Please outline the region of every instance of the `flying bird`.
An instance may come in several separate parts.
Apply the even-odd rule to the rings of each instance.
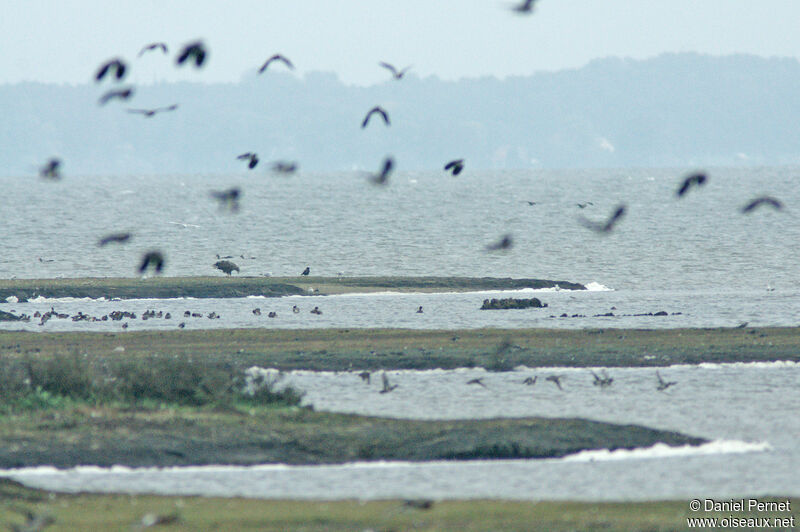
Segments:
[[[394,79],[399,80],[403,78],[406,73],[411,67],[411,66],[406,67],[402,70],[398,70],[397,68],[390,64],[386,62],[380,62],[379,65],[389,70],[392,74]]]
[[[394,167],[394,161],[392,157],[385,157],[382,168],[380,172],[376,174],[371,174],[369,177],[370,182],[377,185],[385,185],[388,181],[388,179]]]
[[[50,179],[57,180],[61,178],[60,169],[62,163],[60,159],[56,158],[51,158],[45,165],[40,168],[39,175],[44,178],[48,178]]]
[[[591,205],[591,206],[595,205],[591,202],[583,202],[585,203],[581,203],[575,204],[581,209],[583,209]]]
[[[513,243],[512,236],[509,234],[502,236],[501,240],[493,244],[487,245],[487,251],[495,251],[500,250],[509,249],[513,247]]]
[[[234,187],[224,191],[213,191],[210,193],[212,197],[220,202],[220,208],[229,210],[236,213],[239,209],[239,201],[241,194],[240,188]]]
[[[296,172],[298,168],[298,164],[296,162],[278,161],[272,164],[272,170],[279,173],[290,174]]]
[[[164,112],[168,112],[176,110],[178,108],[178,104],[174,104],[166,107],[155,108],[149,109],[127,109],[127,113],[138,114],[142,114],[145,118],[149,118],[154,116],[159,113]]]
[[[111,90],[102,95],[98,101],[98,105],[105,105],[109,100],[117,98],[121,100],[126,100],[130,98],[133,94],[133,87],[128,87],[123,89]]]
[[[398,387],[398,385],[397,384],[391,385],[387,376],[385,372],[383,372],[382,375],[382,379],[383,387],[381,391],[380,392],[381,394],[388,393],[392,391]]]
[[[591,371],[594,378],[593,385],[603,388],[610,386],[613,382],[613,378],[609,376],[604,369],[602,372],[602,377],[593,371]]]
[[[604,233],[610,232],[618,221],[625,215],[626,209],[625,205],[619,205],[609,219],[605,223],[591,221],[583,217],[579,219],[584,226],[594,231]]]
[[[294,70],[294,65],[289,59],[284,56],[280,54],[275,54],[265,61],[265,63],[259,68],[258,73],[261,74],[266,71],[269,65],[276,61],[283,62],[290,70]]]
[[[481,386],[485,388],[487,388],[487,386],[482,382],[482,378],[477,378],[469,380],[466,384],[468,385],[475,384],[476,384]]]
[[[700,186],[704,185],[707,180],[707,176],[702,173],[698,173],[687,176],[683,181],[681,185],[676,192],[677,197],[681,197],[687,193],[691,187],[695,186]]]
[[[140,57],[147,52],[153,50],[160,49],[164,54],[168,54],[168,49],[166,44],[162,42],[156,42],[144,46],[137,55]]]
[[[118,58],[114,58],[101,65],[96,74],[95,77],[96,82],[100,82],[110,71],[114,70],[114,76],[117,81],[121,81],[125,75],[127,68],[124,62]]]
[[[189,59],[193,59],[197,68],[201,67],[205,61],[207,53],[204,43],[201,41],[195,41],[184,46],[181,52],[178,56],[176,60],[177,65],[181,65]]]
[[[444,170],[451,171],[453,176],[456,176],[460,174],[464,167],[464,159],[458,159],[449,162],[445,165]]]
[[[237,156],[237,159],[242,160],[248,160],[248,169],[252,169],[259,163],[259,159],[256,153],[247,152]]]
[[[552,382],[560,389],[558,390],[563,390],[563,389],[560,382],[562,378],[563,377],[555,375],[551,375],[545,378],[545,380]]]
[[[231,275],[232,271],[240,272],[239,268],[236,264],[231,261],[222,260],[215,263],[214,267],[222,271],[229,276]]]
[[[777,210],[782,209],[783,205],[780,201],[772,197],[765,196],[757,198],[751,201],[740,210],[744,214],[750,213],[750,212],[763,205],[772,207]]]
[[[657,390],[659,391],[663,391],[672,386],[677,384],[677,381],[666,381],[661,377],[659,372],[657,370],[656,373],[658,381]]]
[[[383,119],[386,125],[389,126],[390,124],[390,120],[388,115],[386,111],[379,106],[375,106],[367,114],[364,119],[361,125],[362,129],[366,128],[373,114],[379,114]]]
[[[138,269],[139,273],[144,274],[149,267],[152,266],[156,274],[160,273],[163,269],[165,261],[161,252],[155,251],[150,251],[143,256],[142,261]]]
[[[534,4],[537,0],[523,0],[521,3],[511,8],[514,11],[521,14],[527,14],[533,12]]]
[[[98,243],[98,246],[102,247],[110,243],[124,243],[129,241],[132,235],[128,232],[123,232],[119,233],[113,233],[105,236],[100,239]]]

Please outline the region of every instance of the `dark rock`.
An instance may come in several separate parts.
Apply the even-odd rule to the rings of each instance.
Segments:
[[[21,319],[20,317],[8,312],[2,311],[0,311],[0,321],[20,321]]]
[[[538,298],[524,299],[507,298],[503,299],[499,299],[493,298],[484,300],[481,310],[494,309],[514,309],[537,308],[542,308],[547,307],[547,303],[542,303]]]
[[[659,311],[653,314],[655,316],[666,316],[669,314],[665,311]]]

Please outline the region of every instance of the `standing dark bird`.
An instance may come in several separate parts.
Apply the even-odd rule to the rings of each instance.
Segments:
[[[419,306],[416,312],[417,313],[421,314],[424,313],[423,308],[422,306]]]
[[[137,55],[140,57],[147,52],[153,50],[160,49],[164,54],[168,53],[168,49],[166,44],[162,42],[156,42],[144,46]]]
[[[301,274],[303,276],[308,276],[310,273],[310,267],[307,266]]]
[[[510,249],[513,245],[513,240],[511,235],[507,234],[502,237],[501,240],[493,244],[487,245],[487,251],[495,251],[499,250]]]
[[[560,382],[562,378],[563,377],[555,375],[551,375],[545,378],[545,380],[552,382],[561,390],[563,391],[563,389]]]
[[[178,56],[176,60],[177,65],[181,65],[189,59],[193,59],[197,68],[201,67],[205,61],[207,54],[207,49],[202,41],[195,41],[184,46],[184,47]]]
[[[388,179],[394,167],[394,161],[392,157],[385,157],[382,168],[380,172],[376,174],[371,174],[369,177],[370,182],[377,185],[385,185],[388,181]]]
[[[272,164],[272,170],[279,173],[290,174],[296,172],[298,168],[298,164],[296,162],[278,161]]]
[[[696,173],[688,176],[683,180],[681,185],[676,192],[677,197],[681,197],[687,193],[689,189],[693,186],[700,186],[704,185],[707,180],[707,176],[702,173]]]
[[[601,376],[592,371],[591,372],[594,378],[593,385],[603,388],[610,386],[613,382],[613,378],[609,376],[605,370],[602,371],[603,376]]]
[[[234,187],[224,191],[213,191],[210,193],[212,197],[220,201],[220,208],[229,210],[232,212],[238,212],[239,208],[239,199],[241,196],[240,188]]]
[[[237,159],[242,160],[249,160],[248,165],[248,169],[252,169],[259,163],[259,159],[256,153],[247,152],[237,156]]]
[[[741,209],[742,214],[746,214],[763,205],[767,205],[772,207],[777,210],[782,209],[783,205],[780,201],[772,197],[765,196],[757,198],[751,201]]]
[[[41,177],[57,180],[61,178],[60,170],[61,164],[61,160],[57,158],[51,158],[44,166],[40,168],[39,173]]]
[[[150,266],[154,267],[154,272],[158,274],[162,272],[165,262],[162,252],[156,251],[150,251],[143,256],[142,261],[138,269],[139,273],[143,275]]]
[[[222,271],[229,276],[230,276],[234,270],[238,273],[240,272],[239,266],[231,261],[223,260],[215,263],[214,267]]]
[[[174,111],[178,108],[178,104],[174,104],[166,107],[155,108],[149,109],[127,109],[126,112],[134,114],[142,114],[145,118],[149,118],[154,116],[159,113],[164,112]]]
[[[109,100],[117,98],[121,100],[126,100],[130,98],[133,94],[133,87],[128,87],[124,89],[111,90],[105,93],[99,98],[98,103],[100,105],[105,105]]]
[[[380,392],[381,394],[388,393],[392,391],[398,387],[398,385],[397,384],[391,385],[387,376],[385,372],[383,372],[382,375],[382,381],[383,387],[381,391]]]
[[[390,64],[386,62],[380,62],[379,65],[389,70],[392,74],[394,79],[399,80],[403,78],[406,73],[411,67],[411,66],[406,67],[402,70],[398,70],[397,68]]]
[[[127,69],[125,64],[120,58],[114,58],[101,65],[96,74],[95,77],[96,82],[100,82],[112,69],[114,72],[114,76],[117,81],[121,81],[125,75]]]
[[[459,175],[462,171],[464,167],[464,159],[458,159],[449,162],[445,165],[444,170],[451,171],[453,176]]]
[[[128,232],[123,232],[121,233],[114,233],[107,235],[100,239],[98,246],[102,247],[110,243],[125,243],[129,241],[132,235]]]
[[[599,232],[606,233],[611,231],[616,223],[625,215],[626,209],[625,205],[619,205],[609,219],[604,223],[594,222],[582,217],[580,220],[584,226],[594,231]]]
[[[518,13],[523,14],[533,13],[534,3],[538,0],[523,0],[521,3],[513,7],[512,6],[512,10]]]
[[[659,372],[657,370],[656,373],[658,381],[657,390],[659,391],[663,391],[672,386],[677,384],[677,381],[666,381],[661,377]]]
[[[361,125],[361,129],[366,128],[373,114],[379,114],[383,119],[386,125],[390,127],[390,120],[387,112],[379,106],[375,106],[367,114],[364,119]]]
[[[294,70],[294,65],[289,59],[284,56],[280,54],[275,54],[265,61],[265,63],[259,68],[258,73],[261,74],[266,71],[270,64],[276,61],[283,62],[290,70]]]

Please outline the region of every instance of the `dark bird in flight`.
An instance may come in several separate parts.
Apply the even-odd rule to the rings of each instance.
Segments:
[[[619,205],[609,219],[605,223],[591,221],[583,217],[579,219],[584,226],[594,231],[604,233],[610,232],[618,221],[625,215],[626,209],[625,205]]]
[[[102,247],[110,243],[125,243],[129,241],[132,235],[128,232],[122,232],[120,233],[113,233],[105,236],[98,241],[98,246]]]
[[[294,70],[294,65],[289,59],[284,56],[280,54],[275,54],[265,61],[265,63],[259,68],[258,73],[261,74],[266,71],[270,64],[276,61],[283,62],[290,70]]]
[[[110,71],[114,70],[114,76],[117,81],[121,81],[125,75],[127,68],[124,62],[118,58],[114,58],[101,65],[96,74],[95,77],[96,82],[100,82]]]
[[[501,240],[493,244],[487,245],[487,251],[495,251],[500,250],[509,249],[513,247],[513,243],[512,236],[509,234],[502,236]]]
[[[535,385],[536,382],[538,378],[538,376],[533,376],[535,377],[527,377],[523,382],[523,384],[528,385]]]
[[[144,46],[137,55],[140,57],[147,52],[153,50],[160,49],[164,54],[168,54],[168,49],[166,44],[162,42],[156,42]]]
[[[696,173],[688,176],[683,180],[681,185],[676,192],[677,197],[681,197],[687,193],[691,187],[696,186],[700,186],[704,185],[707,180],[707,176],[702,173]]]
[[[558,390],[563,390],[563,389],[560,382],[562,378],[563,377],[555,375],[551,375],[545,378],[545,380],[552,382],[560,389]]]
[[[57,158],[51,158],[45,165],[40,168],[39,175],[44,178],[48,178],[50,179],[57,180],[61,178],[60,170],[61,164],[61,160]]]
[[[362,380],[368,384],[370,384],[371,377],[371,373],[368,371],[362,371],[362,372],[357,375],[362,379]]]
[[[174,104],[169,106],[165,107],[149,109],[127,109],[127,113],[138,114],[142,114],[145,118],[149,118],[154,116],[159,113],[164,112],[174,111],[178,108],[178,104]]]
[[[310,273],[310,267],[307,266],[301,274],[303,276],[308,276]]]
[[[523,14],[533,13],[534,3],[538,0],[523,0],[521,3],[513,7],[512,6],[512,10],[518,13]]]
[[[593,385],[603,388],[610,386],[613,382],[613,378],[609,376],[604,369],[601,376],[592,371],[591,372],[594,378]]]
[[[163,269],[165,261],[163,255],[157,251],[150,251],[143,256],[142,261],[138,269],[139,273],[141,274],[145,273],[148,268],[152,266],[156,274],[160,273]]]
[[[379,106],[375,106],[367,114],[364,119],[361,125],[361,129],[366,128],[373,114],[379,114],[383,119],[386,125],[389,126],[390,124],[390,120],[388,115],[386,111]]]
[[[259,163],[259,159],[256,153],[247,152],[237,156],[237,160],[248,160],[248,169],[252,169]]]
[[[464,159],[458,159],[449,162],[444,166],[444,170],[451,171],[453,176],[456,176],[460,174],[464,167]]]
[[[296,162],[278,161],[272,164],[272,169],[273,171],[286,174],[291,174],[297,171],[298,165]]]
[[[212,197],[220,202],[220,208],[229,210],[236,213],[239,209],[239,201],[241,194],[240,188],[234,187],[224,191],[213,191],[210,193]]]
[[[677,381],[666,381],[661,377],[659,372],[657,370],[656,373],[658,381],[657,390],[659,391],[663,391],[672,386],[677,384]]]
[[[577,206],[582,209],[583,209],[590,205],[595,205],[591,202],[587,202],[583,203],[578,203]]]
[[[379,65],[389,70],[392,74],[394,79],[399,80],[403,78],[406,73],[411,67],[411,66],[406,67],[402,70],[398,70],[397,68],[390,64],[386,62],[380,62]]]
[[[383,372],[382,375],[382,379],[383,387],[381,391],[380,392],[381,394],[388,393],[392,391],[398,387],[398,385],[397,384],[391,385],[387,376],[385,372]]]
[[[98,105],[104,105],[112,99],[117,98],[121,100],[126,100],[130,98],[133,94],[133,87],[128,87],[124,89],[111,90],[103,94],[98,101]]]
[[[485,388],[487,388],[485,384],[482,382],[482,378],[477,378],[467,381],[467,385],[476,384],[481,386]]]
[[[181,65],[189,59],[193,59],[197,68],[201,67],[206,59],[207,51],[203,42],[201,41],[195,41],[184,46],[184,47],[178,56],[176,60],[177,65]]]
[[[533,201],[528,200],[522,200],[530,206],[534,206],[538,203]]]
[[[782,209],[783,205],[780,201],[772,197],[765,196],[757,198],[751,201],[741,209],[742,214],[746,214],[750,212],[763,205],[767,205],[772,207],[777,210]]]
[[[388,179],[394,167],[394,161],[392,157],[388,157],[384,159],[382,168],[380,172],[376,174],[370,174],[369,179],[373,184],[380,185],[385,185],[388,181]]]
[[[222,271],[229,276],[231,275],[233,271],[240,272],[239,267],[231,261],[223,260],[215,263],[214,267]]]

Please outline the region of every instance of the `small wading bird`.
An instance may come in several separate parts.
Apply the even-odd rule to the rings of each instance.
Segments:
[[[51,158],[45,165],[40,168],[39,174],[41,177],[50,179],[57,180],[61,178],[60,170],[61,164],[61,160],[57,158]]]
[[[521,3],[511,8],[515,12],[522,14],[528,14],[533,12],[534,4],[537,0],[523,0]]]
[[[296,172],[298,168],[298,164],[296,162],[278,161],[272,164],[272,170],[279,173],[290,174]]]
[[[143,256],[142,261],[138,269],[139,274],[144,274],[148,268],[152,266],[156,274],[161,273],[165,264],[165,260],[162,253],[158,251],[150,251]]]
[[[509,249],[513,246],[513,240],[511,235],[507,234],[502,237],[501,240],[493,244],[487,245],[487,251],[493,251]]]
[[[220,202],[220,208],[224,210],[228,210],[232,212],[238,212],[239,208],[239,199],[241,195],[241,190],[235,187],[224,191],[213,191],[209,194]]]
[[[266,71],[269,65],[276,61],[283,62],[290,70],[294,70],[294,65],[289,59],[284,56],[280,54],[275,54],[265,61],[258,71],[258,74],[261,74]]]
[[[98,246],[102,247],[108,244],[113,243],[125,243],[129,241],[132,235],[128,232],[123,232],[119,233],[113,233],[105,236],[98,241]]]
[[[593,385],[603,388],[610,386],[613,382],[613,378],[609,376],[605,370],[602,371],[603,376],[602,377],[597,374],[593,371],[591,371],[594,378]]]
[[[697,187],[701,186],[705,184],[707,180],[707,176],[702,173],[697,173],[688,176],[683,180],[681,185],[676,192],[676,194],[679,198],[683,196],[689,191],[692,186]]]
[[[95,77],[96,82],[100,82],[110,71],[114,70],[114,77],[118,81],[122,80],[125,75],[127,69],[125,64],[120,58],[114,58],[101,65],[96,74]]]
[[[563,389],[560,382],[562,378],[563,377],[555,375],[551,375],[545,378],[545,380],[552,382],[557,386],[559,390],[563,390]]]
[[[584,226],[596,232],[605,233],[610,232],[618,221],[625,215],[626,209],[625,205],[619,205],[612,215],[607,221],[603,223],[591,221],[582,217],[579,220]]]
[[[236,156],[238,160],[248,160],[248,169],[252,169],[259,163],[259,159],[256,153],[248,152]]]
[[[464,159],[459,159],[448,162],[445,166],[443,170],[450,171],[454,177],[455,176],[459,175],[462,171],[464,167]]]
[[[656,373],[658,381],[657,390],[659,391],[663,391],[672,386],[677,384],[677,381],[666,381],[661,377],[659,372],[657,370]]]
[[[757,208],[763,205],[772,207],[777,210],[782,209],[783,205],[780,201],[772,197],[765,196],[757,198],[751,201],[740,210],[744,214],[750,213]]]
[[[214,267],[222,271],[229,276],[231,275],[233,271],[240,272],[239,268],[236,264],[231,261],[226,260],[222,260],[215,263]]]
[[[154,116],[159,113],[166,112],[174,111],[178,108],[178,104],[174,104],[166,107],[155,108],[151,109],[127,109],[126,112],[134,114],[142,114],[145,118],[149,118]]]
[[[406,73],[412,66],[408,66],[399,71],[395,66],[394,66],[386,62],[380,62],[379,65],[391,72],[394,79],[399,80],[403,78]]]
[[[116,98],[122,100],[126,100],[130,98],[133,94],[133,87],[128,87],[124,89],[112,90],[105,93],[99,98],[98,103],[100,105],[105,105],[109,101]]]
[[[162,42],[156,42],[144,46],[137,55],[140,57],[147,52],[159,49],[165,54],[169,52],[166,44]]]
[[[389,177],[393,170],[394,166],[394,161],[392,157],[385,157],[382,168],[380,172],[376,174],[372,174],[368,177],[371,183],[378,185],[383,185],[387,184]]]
[[[487,388],[485,384],[482,382],[482,378],[477,378],[467,381],[466,385],[476,384],[481,386],[485,388]]]
[[[193,59],[196,67],[198,68],[202,66],[205,61],[207,54],[207,49],[202,41],[195,41],[184,46],[176,60],[177,65],[181,65],[189,59]]]
[[[388,393],[392,391],[398,387],[398,385],[397,384],[391,385],[387,376],[385,372],[383,372],[382,375],[382,381],[383,387],[381,391],[380,392],[381,394]]]
[[[362,129],[366,128],[372,116],[377,113],[382,117],[386,125],[386,126],[390,126],[390,120],[387,112],[379,106],[375,106],[366,115],[361,125]]]

